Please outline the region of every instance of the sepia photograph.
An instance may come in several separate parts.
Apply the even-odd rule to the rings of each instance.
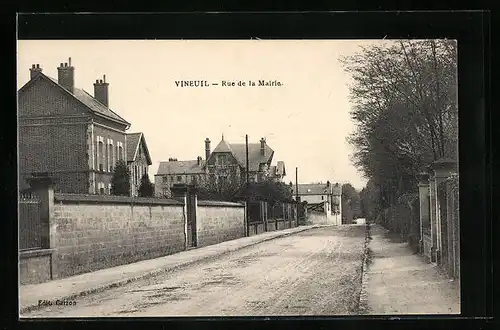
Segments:
[[[17,40],[19,318],[283,316],[334,316],[460,314],[460,263],[457,42],[449,39],[269,40],[69,40]]]

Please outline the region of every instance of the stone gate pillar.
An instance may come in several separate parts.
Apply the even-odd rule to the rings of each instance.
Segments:
[[[457,171],[457,163],[455,160],[443,158],[433,162],[430,168],[432,169],[434,176],[434,185],[432,188],[432,193],[435,197],[436,233],[436,262],[441,263],[441,254],[445,243],[447,246],[447,242],[443,242],[443,235],[446,235],[448,233],[443,233],[444,224],[442,223],[447,221],[447,219],[441,219],[441,213],[440,211],[441,207],[447,208],[446,202],[444,205],[440,205],[438,193],[438,188],[441,183],[446,181],[447,178],[451,176],[451,174]]]
[[[40,201],[40,213],[41,235],[41,244],[43,249],[47,249],[51,248],[51,231],[50,216],[52,213],[54,202],[54,188],[55,180],[47,175],[43,174],[35,174],[31,177],[27,178],[27,180],[31,188],[30,190],[39,197]]]
[[[420,231],[419,251],[422,255],[424,251],[424,229],[430,227],[430,203],[429,194],[430,190],[429,185],[429,174],[424,172],[418,175],[419,183],[418,185],[419,189],[419,205],[420,225],[419,227]]]
[[[436,255],[438,243],[438,231],[437,218],[438,214],[437,207],[437,190],[435,178],[434,173],[429,165],[428,169],[430,174],[429,181],[429,198],[430,204],[429,204],[431,231],[431,239],[432,243],[431,248],[431,262],[436,263],[437,259],[436,260]]]
[[[261,203],[262,209],[262,214],[263,218],[264,228],[263,227],[264,232],[267,232],[268,230],[268,202],[266,201],[262,201],[262,205]]]
[[[170,188],[172,198],[182,202],[183,204],[184,231],[185,245],[185,249],[189,249],[190,240],[188,236],[190,235],[188,225],[188,212],[189,212],[187,199],[188,197],[187,193],[188,189],[186,184],[174,184],[174,186]]]

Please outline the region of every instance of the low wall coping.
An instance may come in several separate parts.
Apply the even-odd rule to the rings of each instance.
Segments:
[[[243,208],[245,204],[239,203],[230,202],[220,201],[200,200],[199,199],[197,205],[200,206],[204,206],[221,207],[219,206],[226,207],[239,207]]]
[[[182,206],[185,204],[180,201],[172,199],[140,197],[119,196],[107,195],[90,195],[78,194],[58,193],[54,193],[54,200],[58,202],[75,203],[92,203],[115,204],[123,204],[146,205],[171,205]]]
[[[20,260],[21,259],[27,259],[41,256],[52,255],[55,250],[56,249],[35,249],[31,250],[25,250],[19,251]]]

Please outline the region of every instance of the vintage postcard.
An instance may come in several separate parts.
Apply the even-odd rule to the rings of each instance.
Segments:
[[[299,316],[460,314],[460,270],[458,165],[457,45],[455,40],[18,40],[19,260],[20,318],[230,316]]]

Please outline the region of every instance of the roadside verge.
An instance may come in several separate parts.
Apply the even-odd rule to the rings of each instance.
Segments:
[[[359,314],[368,314],[369,310],[368,306],[367,293],[368,272],[367,272],[369,265],[371,261],[371,255],[372,253],[368,245],[371,239],[370,224],[366,222],[366,233],[364,245],[364,253],[362,266],[361,283],[361,287],[358,306]]]

